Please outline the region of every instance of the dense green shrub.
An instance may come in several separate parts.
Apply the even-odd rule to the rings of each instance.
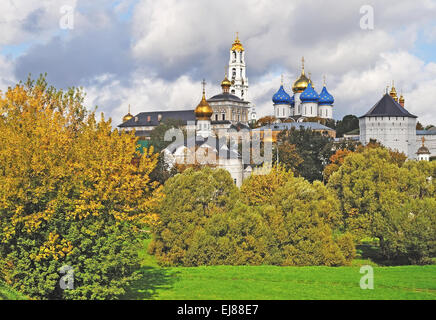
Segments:
[[[192,265],[192,263],[186,260],[186,252],[192,244],[194,236],[204,228],[209,219],[214,215],[232,210],[233,207],[238,198],[238,189],[234,184],[228,172],[224,170],[213,170],[209,168],[205,168],[201,170],[188,169],[182,174],[178,174],[166,181],[163,190],[165,196],[160,205],[159,210],[159,215],[160,219],[159,224],[153,227],[154,238],[149,248],[150,253],[155,254],[157,258],[162,265]]]
[[[164,187],[165,197],[160,206],[160,224],[153,228],[154,238],[149,251],[155,254],[161,265],[181,265],[188,266],[225,264],[230,265],[252,264],[297,265],[326,265],[333,266],[346,264],[351,256],[344,245],[344,254],[332,235],[332,228],[338,227],[339,215],[339,205],[335,197],[329,194],[326,187],[318,182],[311,184],[302,178],[294,178],[292,174],[281,169],[275,169],[268,175],[249,178],[243,185],[241,197],[246,204],[238,203],[239,193],[234,186],[229,173],[223,170],[212,170],[207,168],[197,171],[190,169],[168,180]]]

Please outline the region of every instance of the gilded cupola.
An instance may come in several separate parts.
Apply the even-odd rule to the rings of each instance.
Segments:
[[[133,116],[130,112],[130,104],[128,107],[128,112],[123,118],[123,123],[127,122],[128,121],[133,118]]]
[[[244,48],[239,39],[238,34],[237,32],[236,34],[236,38],[233,43],[231,50],[233,51],[237,51],[241,52],[244,51]]]
[[[310,81],[306,76],[305,74],[304,63],[304,56],[302,59],[302,69],[300,77],[295,81],[292,87],[293,92],[296,93],[301,93],[305,91]]]
[[[213,113],[213,110],[208,103],[205,96],[205,81],[203,81],[203,94],[202,99],[198,105],[195,110],[196,119],[199,120],[210,120],[211,117]]]

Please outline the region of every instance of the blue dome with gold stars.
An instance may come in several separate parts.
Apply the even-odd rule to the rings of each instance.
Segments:
[[[334,99],[332,95],[328,92],[325,85],[324,85],[323,89],[319,95],[319,105],[333,105],[334,101]]]
[[[273,103],[276,104],[288,104],[288,106],[291,102],[291,98],[289,95],[284,89],[283,85],[281,85],[279,90],[275,93],[272,99]]]
[[[292,95],[290,101],[291,106],[294,107],[295,103],[295,100],[294,95]]]
[[[317,93],[313,88],[310,82],[309,83],[307,87],[303,93],[301,93],[300,98],[301,102],[318,102],[319,98],[319,96]]]

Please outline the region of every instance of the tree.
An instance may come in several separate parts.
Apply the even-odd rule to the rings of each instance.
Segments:
[[[134,135],[111,130],[110,120],[96,120],[94,113],[88,113],[83,105],[83,91],[72,88],[65,92],[49,86],[41,76],[36,82],[29,79],[25,84],[21,83],[0,96],[0,198],[0,277],[12,287],[33,298],[54,299],[111,299],[123,294],[130,281],[138,277],[135,270],[139,267],[138,250],[144,225],[154,223],[157,218],[153,208],[161,194],[157,184],[150,181],[149,175],[156,165],[157,159],[151,148],[141,157],[137,151],[137,140]],[[63,290],[59,287],[60,269],[64,266],[70,266],[74,271],[74,290]],[[140,161],[132,161],[135,157]]]
[[[303,160],[298,153],[295,145],[291,144],[287,141],[283,141],[285,142],[275,144],[275,152],[273,149],[273,155],[279,154],[279,159],[273,158],[274,163],[279,163],[283,165],[286,170],[290,170],[298,174],[298,167],[302,164]]]
[[[378,238],[380,243],[381,252],[384,258],[391,260],[403,257],[410,263],[422,263],[429,258],[430,250],[426,249],[431,247],[435,240],[436,229],[433,221],[427,225],[422,221],[429,221],[436,210],[433,200],[436,196],[434,179],[436,163],[408,161],[400,167],[389,151],[383,148],[371,147],[360,153],[354,153],[346,157],[342,166],[329,178],[328,187],[335,191],[341,203],[341,210],[343,214],[343,223],[345,228],[359,238],[367,236]],[[415,217],[412,224],[408,222],[409,216]],[[410,246],[408,245],[413,238],[416,243]],[[419,253],[415,252],[420,248],[423,249]],[[408,233],[411,237],[405,237]]]
[[[356,129],[359,129],[359,119],[354,115],[345,115],[342,120],[337,121],[336,126],[336,137],[341,137],[346,133]]]
[[[328,127],[332,129],[336,129],[336,121],[333,119],[329,119],[318,117],[308,117],[303,120],[303,122],[316,122]]]
[[[278,189],[280,187],[284,186],[288,180],[292,178],[295,175],[291,171],[286,169],[282,164],[278,166],[274,166],[268,174],[262,175],[253,175],[246,179],[242,185],[240,189],[241,193],[241,198],[242,202],[248,205],[253,206],[260,205],[266,202],[271,202],[274,195]]]
[[[354,244],[346,239],[340,239],[344,252],[334,238],[331,230],[339,230],[340,226],[339,201],[319,180],[312,184],[302,178],[293,177],[292,173],[279,167],[271,171],[267,176],[254,176],[246,180],[241,188],[241,197],[244,202],[258,208],[270,231],[270,237],[274,240],[270,245],[269,257],[274,264],[283,265],[342,265],[348,263],[353,256],[349,248],[354,248]],[[344,256],[345,251],[348,261]]]
[[[323,173],[325,183],[326,181],[327,183],[329,179],[332,174],[337,171],[344,162],[345,158],[353,152],[347,149],[339,149],[330,158],[330,164],[325,167]]]
[[[168,130],[173,129],[181,129],[183,126],[183,122],[180,120],[169,119],[165,119],[157,126],[152,130],[150,134],[150,138],[149,143],[154,147],[155,152],[159,153],[174,141],[165,141],[165,134]]]
[[[327,164],[330,157],[333,153],[333,139],[318,132],[308,129],[300,128],[298,129],[292,128],[289,130],[285,130],[278,134],[277,142],[283,144],[287,143],[291,145],[295,145],[295,149],[299,156],[303,161],[297,165],[295,167],[298,174],[310,181],[319,180],[323,178],[322,173],[324,168]],[[286,166],[292,167],[295,162],[285,163],[282,161]],[[281,158],[280,153],[279,154],[279,158]],[[286,159],[285,154],[284,157]]]
[[[206,167],[199,170],[189,168],[182,173],[170,178],[165,184],[163,190],[164,196],[158,208],[159,224],[153,226],[152,231],[154,235],[153,240],[149,248],[151,254],[155,254],[160,264],[165,265],[192,265],[186,255],[196,231],[203,229],[209,218],[215,214],[231,211],[238,198],[238,189],[234,184],[230,174],[225,170]]]
[[[424,130],[424,128],[422,124],[418,121],[416,125],[416,130]]]
[[[273,116],[266,116],[257,120],[256,125],[256,127],[260,127],[271,124],[275,123],[277,120],[277,118]]]
[[[240,194],[233,184],[229,173],[221,169],[215,170],[206,167],[198,171],[190,169],[168,180],[164,187],[164,197],[159,208],[160,224],[153,226],[154,237],[149,252],[155,254],[160,264],[166,266],[180,265],[187,266],[212,265],[258,265],[262,264],[285,265],[343,265],[348,263],[353,255],[354,245],[350,237],[342,236],[335,239],[332,231],[339,228],[339,204],[335,196],[320,182],[310,183],[301,178],[294,178],[292,173],[280,167],[273,168],[270,173],[264,176],[253,176],[245,181]]]

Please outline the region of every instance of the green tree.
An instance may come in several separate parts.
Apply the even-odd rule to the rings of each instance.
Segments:
[[[422,262],[428,258],[429,250],[421,251],[419,259],[417,260],[418,253],[411,252],[420,246],[415,246],[413,250],[408,249],[408,240],[415,239],[421,242],[423,248],[431,246],[433,240],[424,234],[408,238],[404,236],[410,232],[420,232],[417,226],[419,224],[423,233],[430,228],[429,233],[436,234],[433,221],[425,227],[418,222],[425,221],[436,212],[436,208],[431,200],[436,197],[435,188],[435,163],[408,161],[400,168],[388,150],[375,147],[367,148],[362,153],[354,153],[346,157],[342,166],[329,179],[328,187],[334,190],[340,200],[344,226],[356,236],[360,238],[371,236],[379,239],[382,254],[386,259],[407,258],[409,262],[414,263],[419,260]],[[408,218],[410,213],[416,218],[414,224],[408,223]]]
[[[165,134],[168,130],[175,129],[179,129],[185,132],[182,128],[184,123],[180,120],[169,119],[165,119],[157,126],[151,131],[149,143],[154,147],[155,152],[159,153],[174,141],[165,141]]]
[[[356,129],[359,129],[359,119],[354,115],[345,115],[342,120],[337,121],[336,126],[336,136],[339,137],[343,137],[344,134]]]
[[[159,219],[159,224],[155,225],[152,229],[154,235],[153,240],[149,248],[151,253],[155,254],[159,262],[163,265],[191,265],[186,255],[196,231],[203,228],[212,215],[231,210],[238,198],[238,189],[234,184],[230,174],[225,170],[206,167],[200,170],[189,168],[182,173],[170,178],[165,184],[163,189],[164,197],[158,209]]]
[[[330,156],[334,153],[333,148],[333,139],[330,137],[309,129],[302,128],[298,129],[293,128],[290,130],[282,131],[278,136],[277,140],[279,144],[284,144],[295,145],[295,150],[299,156],[303,161],[295,166],[295,162],[292,158],[290,164],[283,161],[280,162],[289,168],[295,167],[298,174],[310,181],[320,180],[324,179],[322,173],[329,160]],[[287,159],[286,152],[282,152],[285,160]],[[279,158],[282,158],[279,151]]]

